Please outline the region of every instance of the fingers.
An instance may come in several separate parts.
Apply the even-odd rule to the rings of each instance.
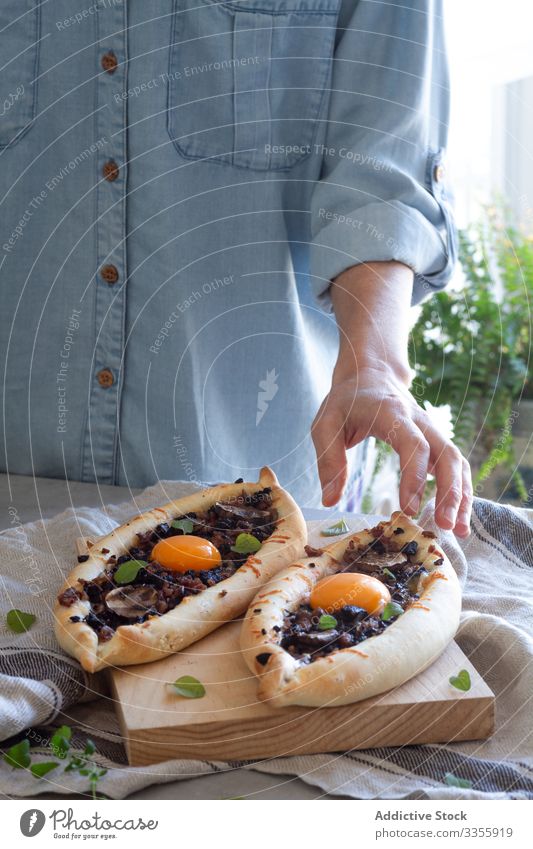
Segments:
[[[312,436],[316,452],[324,506],[332,506],[338,502],[345,487],[347,476],[346,450],[367,436],[372,435],[387,442],[399,455],[401,471],[400,492],[400,507],[407,515],[414,515],[419,511],[429,470],[436,477],[436,499],[435,518],[438,526],[446,530],[453,530],[460,537],[468,537],[472,500],[472,485],[469,466],[457,448],[445,437],[415,402],[411,404],[395,392],[370,393],[359,390],[356,394],[350,389],[342,394],[333,392],[325,399],[312,426]]]
[[[462,462],[463,472],[463,493],[461,503],[459,507],[455,529],[454,529],[457,536],[464,538],[468,536],[470,532],[470,522],[472,507],[473,491],[470,467],[466,459],[463,458]]]
[[[469,526],[472,501],[472,486],[469,464],[456,447],[437,430],[433,424],[426,420],[420,425],[424,432],[431,449],[431,469],[436,481],[435,516],[436,523],[445,530],[454,530],[457,536],[466,537],[469,533]]]
[[[418,427],[410,419],[397,419],[395,421],[395,427],[390,433],[388,440],[393,448],[399,454],[401,472],[400,487],[400,507],[407,515],[415,515],[419,510],[427,476],[430,453],[430,446]]]
[[[347,475],[347,463],[345,445],[344,418],[341,412],[329,409],[324,403],[318,413],[312,426],[311,432],[317,456],[318,469],[322,490],[322,501],[325,506],[332,506],[338,502],[345,487]]]

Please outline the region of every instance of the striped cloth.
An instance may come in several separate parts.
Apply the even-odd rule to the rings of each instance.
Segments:
[[[70,510],[49,521],[11,528],[0,537],[0,556],[3,567],[2,607],[16,607],[36,613],[38,619],[31,631],[16,638],[4,631],[0,632],[0,728],[5,747],[27,736],[33,746],[34,762],[51,759],[45,749],[54,728],[64,722],[73,727],[72,750],[80,752],[88,735],[98,746],[93,760],[108,770],[98,790],[113,798],[122,798],[148,785],[228,770],[245,769],[280,775],[296,775],[327,793],[362,798],[473,798],[533,798],[533,750],[531,708],[533,688],[533,603],[531,591],[533,570],[533,512],[499,505],[480,499],[475,500],[471,537],[460,543],[450,534],[439,535],[463,585],[463,614],[457,641],[496,695],[496,732],[489,740],[467,743],[409,746],[234,763],[174,760],[144,768],[128,767],[111,701],[95,699],[100,687],[98,676],[87,676],[59,651],[51,635],[51,606],[61,575],[71,569],[73,536],[97,536],[135,512],[180,495],[191,485],[172,483],[150,487],[132,503],[109,508],[106,512],[92,509]],[[0,763],[0,793],[14,797],[45,793],[87,792],[87,778],[56,770],[38,781],[24,769],[14,771]],[[444,783],[447,772],[471,782],[472,788],[460,788]],[[420,520],[425,527],[434,530],[430,504]],[[358,516],[348,522],[352,528],[364,526]]]

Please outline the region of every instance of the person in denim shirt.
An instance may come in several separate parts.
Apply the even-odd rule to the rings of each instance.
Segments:
[[[302,505],[343,503],[356,508],[365,440],[370,435],[388,440],[401,457],[401,507],[416,512],[428,470],[437,477],[437,522],[463,536],[468,532],[471,489],[467,463],[412,399],[407,351],[410,306],[447,284],[457,253],[444,160],[448,115],[448,84],[440,0],[411,0],[400,5],[372,0],[123,0],[41,0],[4,0],[0,6],[0,238],[3,470],[139,487],[158,479],[222,480],[253,476],[268,462]]]

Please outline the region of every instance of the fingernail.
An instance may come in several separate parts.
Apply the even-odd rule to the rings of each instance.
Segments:
[[[452,506],[448,506],[443,509],[443,516],[444,520],[452,526],[455,524],[456,515],[456,511]]]
[[[413,514],[418,512],[420,505],[421,498],[419,494],[415,494],[410,497],[406,507],[406,512],[413,513]]]
[[[323,488],[323,502],[328,501],[336,496],[337,486],[335,482],[328,482]]]

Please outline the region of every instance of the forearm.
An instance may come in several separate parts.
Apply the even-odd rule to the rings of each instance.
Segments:
[[[413,273],[407,266],[396,262],[374,262],[351,267],[337,277],[331,285],[331,297],[340,335],[339,352],[333,376],[333,384],[356,377],[359,370],[369,368],[386,370],[406,386],[410,384],[411,372],[408,361],[408,343]]]

